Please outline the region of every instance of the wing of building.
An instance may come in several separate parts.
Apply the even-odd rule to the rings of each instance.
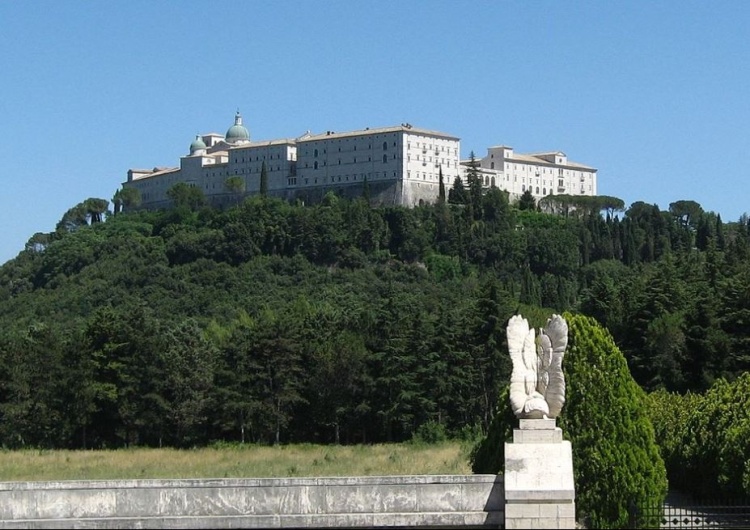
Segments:
[[[551,194],[580,195],[597,195],[597,169],[568,160],[565,153],[558,151],[529,154],[515,153],[512,147],[502,145],[488,148],[486,157],[474,160],[485,187],[495,186],[508,192],[511,201],[517,200],[527,189],[537,201]],[[471,160],[462,160],[462,175],[465,179]]]
[[[241,197],[260,193],[261,170],[265,167],[269,194],[290,200],[317,201],[330,191],[349,197],[361,196],[366,182],[372,203],[410,206],[437,201],[441,173],[447,190],[458,176],[465,179],[468,161],[460,161],[460,139],[441,132],[414,127],[410,124],[345,132],[306,133],[299,137],[260,141],[253,141],[238,111],[234,123],[224,135],[212,133],[197,136],[190,145],[188,154],[180,158],[180,167],[158,167],[151,169],[130,169],[124,186],[138,189],[141,195],[141,206],[148,208],[168,207],[171,202],[167,193],[174,184],[183,183],[200,189],[213,205],[233,204]],[[487,156],[477,161],[485,187],[494,185],[510,193],[511,198],[516,198],[529,188],[537,199],[552,193],[571,193],[596,194],[596,169],[569,162],[563,153],[514,154],[511,147],[489,147]]]

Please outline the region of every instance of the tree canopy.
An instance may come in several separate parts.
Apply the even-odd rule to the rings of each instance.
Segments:
[[[731,381],[749,367],[750,231],[747,217],[729,224],[707,211],[687,223],[655,205],[635,203],[621,217],[602,210],[617,208],[616,200],[562,215],[517,208],[501,190],[489,188],[476,197],[456,182],[446,202],[413,208],[371,207],[366,199],[347,200],[332,194],[316,205],[304,206],[256,195],[222,210],[207,206],[199,189],[184,185],[169,190],[176,207],[153,212],[129,207],[108,217],[104,200],[86,200],[67,211],[55,231],[34,234],[17,257],[0,267],[0,443],[8,447],[116,447],[133,444],[186,446],[219,440],[265,442],[308,441],[325,442],[400,441],[438,425],[449,435],[488,428],[508,374],[502,329],[513,312],[574,311],[596,317],[609,330],[637,382],[645,389],[703,392],[721,377]]]

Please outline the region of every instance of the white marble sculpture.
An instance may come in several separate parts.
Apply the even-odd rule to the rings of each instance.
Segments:
[[[562,361],[567,344],[568,327],[566,321],[559,315],[552,316],[537,337],[533,328],[529,328],[528,320],[517,314],[510,319],[506,331],[509,351],[513,364],[510,388],[510,396],[511,408],[518,419],[536,419],[557,418],[565,401],[565,383],[562,367]]]

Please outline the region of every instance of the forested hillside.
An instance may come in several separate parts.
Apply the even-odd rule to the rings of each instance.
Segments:
[[[593,316],[612,333],[636,380],[646,389],[704,390],[719,376],[733,377],[748,368],[750,349],[750,241],[747,218],[728,224],[691,201],[676,201],[668,210],[638,202],[622,213],[578,206],[558,215],[539,213],[527,202],[510,206],[504,192],[452,189],[449,202],[409,209],[397,207],[371,208],[364,198],[348,202],[330,193],[320,205],[304,206],[257,196],[224,211],[202,206],[200,200],[185,200],[170,211],[135,211],[105,216],[106,201],[88,200],[67,212],[54,232],[32,236],[25,250],[0,269],[0,446],[117,447],[131,444],[189,446],[218,441],[305,441],[350,443],[409,439],[415,432],[456,435],[487,428],[511,368],[504,345],[505,321],[519,309],[537,325],[553,311],[571,311]]]

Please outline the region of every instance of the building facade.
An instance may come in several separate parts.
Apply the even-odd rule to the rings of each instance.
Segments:
[[[213,133],[196,137],[190,147],[189,154],[181,158],[179,167],[145,170],[131,169],[123,186],[138,188],[144,207],[162,207],[171,204],[167,192],[175,183],[182,182],[201,189],[207,198],[216,204],[236,200],[236,191],[231,190],[226,180],[232,177],[240,177],[244,196],[260,192],[260,174],[265,163],[269,194],[290,199],[315,200],[331,190],[353,196],[361,195],[365,182],[372,191],[371,196],[376,202],[413,206],[423,202],[434,202],[438,195],[440,171],[447,187],[460,172],[460,144],[458,138],[440,132],[416,128],[409,124],[341,133],[330,131],[314,135],[308,132],[300,137],[257,142],[252,140],[238,112],[234,124],[224,136]]]
[[[495,186],[508,192],[511,201],[517,200],[528,190],[537,201],[549,195],[557,194],[574,195],[597,195],[597,169],[578,163],[570,161],[564,153],[559,151],[530,154],[515,153],[512,147],[504,146],[497,146],[488,148],[486,157],[474,160],[485,187]],[[470,165],[470,160],[462,160],[462,173],[465,178]]]
[[[156,167],[151,170],[131,169],[123,186],[139,189],[143,208],[167,207],[171,204],[167,191],[180,182],[200,189],[213,204],[235,203],[239,197],[260,193],[261,170],[265,164],[269,194],[290,200],[317,201],[330,191],[346,196],[360,196],[367,184],[373,203],[410,206],[437,201],[441,172],[447,190],[458,176],[465,179],[469,160],[460,161],[460,139],[441,132],[418,128],[407,123],[397,126],[338,133],[330,131],[320,134],[306,133],[299,137],[253,142],[239,112],[225,135],[214,133],[200,135],[190,144],[189,153],[181,158],[179,167]],[[596,194],[596,169],[569,161],[562,152],[527,155],[515,154],[509,146],[490,147],[486,157],[475,160],[485,187],[495,186],[509,193],[511,200],[517,199],[528,189],[537,200],[549,194]]]

